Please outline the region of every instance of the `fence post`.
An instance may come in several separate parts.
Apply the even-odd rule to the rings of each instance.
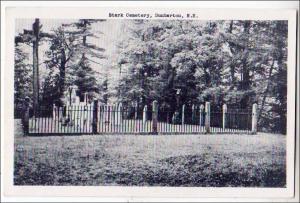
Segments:
[[[22,121],[24,136],[28,135],[29,133],[29,102],[30,100],[28,96],[27,98],[26,96],[25,101],[23,105],[23,112]]]
[[[210,102],[206,102],[205,105],[205,113],[206,111],[205,120],[205,129],[206,133],[210,133]]]
[[[138,102],[135,102],[134,107],[134,119],[137,120],[138,118]]]
[[[98,129],[97,130],[98,116],[98,100],[94,100],[93,111],[93,116],[92,129],[92,133],[95,134],[97,133]]]
[[[252,134],[256,134],[257,132],[257,105],[255,102],[252,107]]]
[[[84,93],[84,104],[87,105],[88,103],[88,94],[86,93]]]
[[[53,120],[56,119],[56,112],[57,114],[56,110],[57,112],[55,104],[53,104],[52,114]]]
[[[223,132],[225,130],[226,126],[226,119],[227,109],[227,105],[225,104],[223,104]]]
[[[200,106],[200,111],[199,120],[200,128],[202,126],[203,122],[203,116],[204,106],[202,103]]]
[[[63,120],[63,108],[64,107],[60,106],[58,108],[58,117],[60,122],[64,121]]]
[[[182,109],[182,120],[181,118],[182,124],[182,128],[184,126],[185,118],[185,104],[183,104]]]
[[[122,118],[123,114],[122,109],[122,103],[119,103],[118,106],[118,110],[117,108],[118,114],[118,123],[121,127],[122,125]]]
[[[68,112],[70,121],[70,125],[73,126],[74,123],[73,118],[73,113],[74,115],[73,110],[73,108],[70,104],[68,107]]]
[[[147,120],[147,105],[145,105],[143,109],[143,124],[145,124]]]
[[[158,103],[155,99],[155,101],[153,101],[152,112],[152,133],[157,134],[158,132],[158,127],[157,129],[158,125]]]
[[[195,110],[195,106],[193,103],[192,108],[192,124],[196,123],[195,122],[195,114],[196,114]]]
[[[64,104],[62,107],[62,123],[65,124],[66,118],[66,107]]]

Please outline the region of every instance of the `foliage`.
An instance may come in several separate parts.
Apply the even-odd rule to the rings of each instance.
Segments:
[[[263,130],[268,130],[285,132],[286,112],[286,61],[287,21],[281,21],[154,21],[138,20],[127,23],[129,35],[126,46],[120,46],[119,65],[123,72],[118,89],[120,101],[124,103],[138,102],[142,105],[150,105],[153,100],[157,100],[161,106],[175,109],[184,104],[189,105],[202,103],[206,101],[212,102],[215,107],[221,109],[222,103],[227,103],[230,108],[251,108],[252,103],[258,103],[259,109],[259,127]],[[181,95],[176,95],[177,89],[181,89]],[[276,125],[272,123],[271,118],[275,119]],[[175,100],[180,97],[178,105]]]
[[[30,99],[32,98],[32,67],[28,62],[27,60],[26,60],[28,56],[22,50],[21,45],[17,44],[15,46],[15,62],[14,69],[15,67],[14,78],[14,95],[15,113],[16,113],[21,109],[26,97]]]
[[[84,93],[88,93],[90,99],[95,98],[99,92],[99,85],[97,82],[97,73],[91,68],[89,59],[96,56],[103,58],[101,53],[105,50],[87,42],[87,37],[98,37],[91,32],[91,24],[98,22],[97,20],[81,19],[79,21],[69,24],[64,24],[55,30],[54,31],[54,36],[50,42],[50,51],[47,52],[49,59],[47,62],[48,68],[54,68],[59,70],[58,75],[52,75],[57,78],[55,85],[57,87],[51,90],[57,91],[56,98],[59,98],[58,106],[63,104],[65,93],[67,91],[68,87],[76,85],[78,88],[77,95],[83,100]],[[50,101],[50,103],[56,102],[54,96]],[[45,89],[45,94],[50,95],[47,93],[49,89]]]
[[[72,23],[63,24],[53,31],[53,34],[41,32],[49,47],[45,63],[49,74],[44,78],[41,90],[42,96],[41,101],[45,106],[57,102],[60,106],[63,102],[65,91],[71,86],[77,85],[78,89],[78,95],[82,98],[84,93],[88,93],[90,99],[96,98],[102,103],[107,103],[111,100],[116,100],[126,105],[133,105],[137,103],[140,107],[151,105],[153,101],[157,100],[161,108],[178,109],[185,103],[189,108],[192,104],[200,105],[206,101],[210,101],[216,110],[220,110],[223,104],[227,104],[229,108],[250,109],[253,103],[258,103],[258,125],[261,130],[285,133],[286,129],[287,59],[287,21],[251,21],[247,20],[203,21],[169,20],[124,20],[123,28],[126,33],[117,46],[117,57],[110,59],[112,63],[109,68],[120,68],[120,78],[114,90],[107,72],[102,75],[91,68],[91,63],[95,63],[95,59],[105,59],[105,49],[94,44],[89,39],[98,39],[103,33],[93,31],[93,25],[104,20],[86,19],[80,19]],[[26,96],[31,94],[30,66],[24,64],[29,56],[24,56],[16,45],[15,85],[16,89],[15,95],[16,105],[20,105]],[[30,32],[25,30],[23,34],[16,36],[16,42],[31,43]]]
[[[94,98],[96,93],[100,92],[99,91],[98,85],[96,81],[96,75],[95,71],[92,70],[89,64],[88,60],[84,59],[86,58],[85,57],[81,58],[78,64],[73,67],[73,72],[70,74],[72,74],[74,79],[71,84],[76,85],[78,88],[78,94],[83,98],[84,93],[88,93],[88,94],[90,98]]]

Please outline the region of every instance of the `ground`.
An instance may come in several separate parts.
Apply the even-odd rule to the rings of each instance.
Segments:
[[[236,187],[240,186],[253,187],[286,187],[286,175],[285,171],[286,163],[286,137],[282,135],[260,133],[256,135],[242,134],[162,135],[93,135],[71,136],[23,137],[20,132],[20,128],[16,127],[14,184],[19,185],[118,185],[151,186],[169,186]]]

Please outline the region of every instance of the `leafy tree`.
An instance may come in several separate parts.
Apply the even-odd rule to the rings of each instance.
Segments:
[[[58,29],[54,30],[54,35],[50,42],[50,49],[46,52],[49,58],[46,62],[49,69],[53,69],[58,69],[58,75],[53,75],[49,75],[56,78],[53,82],[52,80],[52,85],[57,86],[56,88],[52,89],[58,92],[49,92],[50,95],[54,94],[58,100],[58,105],[62,105],[64,93],[66,89],[66,84],[68,84],[68,81],[66,81],[66,69],[72,67],[72,61],[74,64],[74,61],[78,55],[79,44],[77,41],[78,37],[72,32],[65,30],[63,26],[60,26]],[[51,80],[48,76],[46,84]],[[54,96],[49,102],[53,102]],[[52,74],[55,72],[51,70]],[[45,85],[44,88],[48,88]],[[51,90],[44,91],[47,92]]]
[[[17,115],[20,109],[21,109],[26,97],[28,97],[32,100],[32,66],[29,65],[27,61],[28,59],[28,55],[23,52],[25,51],[22,51],[22,46],[19,44],[15,44],[15,62],[14,83],[14,96],[15,112]]]
[[[285,133],[286,129],[287,53],[287,21],[241,21],[237,20],[223,21],[186,21],[182,20],[166,21],[128,20],[124,21],[124,30],[129,36],[119,44],[118,56],[108,68],[114,68],[115,64],[120,68],[120,78],[115,92],[111,91],[111,82],[107,72],[100,74],[93,70],[91,64],[96,63],[96,59],[104,59],[104,49],[93,44],[91,38],[98,38],[100,33],[95,33],[92,25],[103,20],[81,19],[73,23],[64,24],[54,31],[54,35],[46,35],[50,38],[49,45],[48,58],[46,62],[49,72],[42,85],[42,102],[49,105],[57,100],[61,103],[64,98],[64,92],[69,86],[77,85],[79,95],[82,99],[85,92],[92,98],[98,98],[101,103],[107,104],[113,97],[117,97],[119,102],[130,105],[136,103],[141,107],[151,104],[153,100],[157,100],[162,108],[167,108],[174,110],[183,104],[190,105],[194,104],[198,105],[206,101],[212,102],[214,109],[221,110],[222,103],[227,103],[230,108],[250,108],[254,102],[258,103],[258,124],[260,129],[266,131],[278,131]],[[25,96],[31,94],[30,77],[31,72],[29,67],[26,63],[26,57],[20,48],[16,45],[15,66],[16,73],[15,85],[16,89],[15,96],[17,106],[21,103]],[[22,35],[21,41],[26,41],[31,33]],[[182,91],[177,105],[177,89]]]
[[[68,24],[64,24],[55,30],[54,31],[54,35],[50,42],[50,51],[47,52],[49,60],[47,60],[48,69],[52,69],[54,68],[59,70],[57,80],[52,80],[58,82],[54,85],[58,87],[52,90],[58,90],[59,105],[63,104],[64,94],[68,86],[73,86],[74,84],[78,86],[78,93],[82,100],[84,93],[88,93],[91,97],[95,97],[99,90],[96,80],[96,72],[91,69],[90,62],[95,62],[91,59],[96,56],[99,58],[104,58],[102,53],[104,49],[98,47],[93,44],[87,42],[87,37],[98,37],[91,31],[92,27],[92,24],[103,20],[81,19],[77,22]]]
[[[40,98],[39,94],[40,90],[40,83],[39,78],[40,80],[39,71],[39,53],[38,55],[39,50],[39,46],[41,42],[48,38],[51,38],[52,36],[51,34],[43,32],[41,28],[42,28],[42,24],[41,26],[40,21],[37,17],[32,25],[32,30],[28,30],[24,29],[23,33],[19,33],[15,38],[15,42],[16,44],[20,43],[24,43],[30,46],[32,46],[32,63],[33,90],[33,112],[35,116],[40,105],[39,104]]]
[[[61,89],[59,85],[60,81],[61,80],[60,75],[55,72],[55,69],[50,69],[50,70],[42,84],[41,98],[41,102],[42,106],[46,107],[50,107],[54,104],[60,106],[62,103],[61,97],[62,97],[61,93]]]
[[[230,108],[250,108],[254,102],[258,102],[259,114],[259,126],[266,126],[261,130],[276,131],[284,129],[286,118],[286,48],[287,28],[286,21],[201,21],[148,21],[140,20],[125,24],[129,27],[129,36],[125,46],[120,51],[119,64],[127,73],[122,75],[118,88],[122,101],[128,104],[132,101],[142,101],[141,104],[148,104],[154,100],[158,100],[160,106],[166,106],[174,109],[176,105],[176,89],[181,89],[182,94],[180,100],[182,104],[198,104],[205,101],[211,101],[215,108],[221,109],[222,103],[227,103]]]
[[[287,63],[286,65],[287,57],[287,21],[277,21],[271,22],[264,23],[266,28],[265,46],[269,47],[269,57],[268,63],[264,66],[268,68],[263,71],[259,72],[262,74],[266,74],[265,81],[260,83],[264,84],[262,91],[257,91],[261,93],[261,105],[259,105],[259,121],[260,127],[265,126],[265,122],[274,123],[269,127],[274,131],[285,133],[286,129],[287,93]]]

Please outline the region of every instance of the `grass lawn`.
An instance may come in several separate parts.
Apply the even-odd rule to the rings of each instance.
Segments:
[[[236,187],[240,186],[253,187],[286,187],[286,175],[285,171],[286,163],[286,137],[282,135],[260,133],[256,135],[240,134],[178,135],[95,135],[73,136],[24,137],[21,136],[19,127],[16,124],[15,140],[15,162],[14,181],[15,185],[116,185],[149,186],[180,186],[225,187],[229,186]]]

